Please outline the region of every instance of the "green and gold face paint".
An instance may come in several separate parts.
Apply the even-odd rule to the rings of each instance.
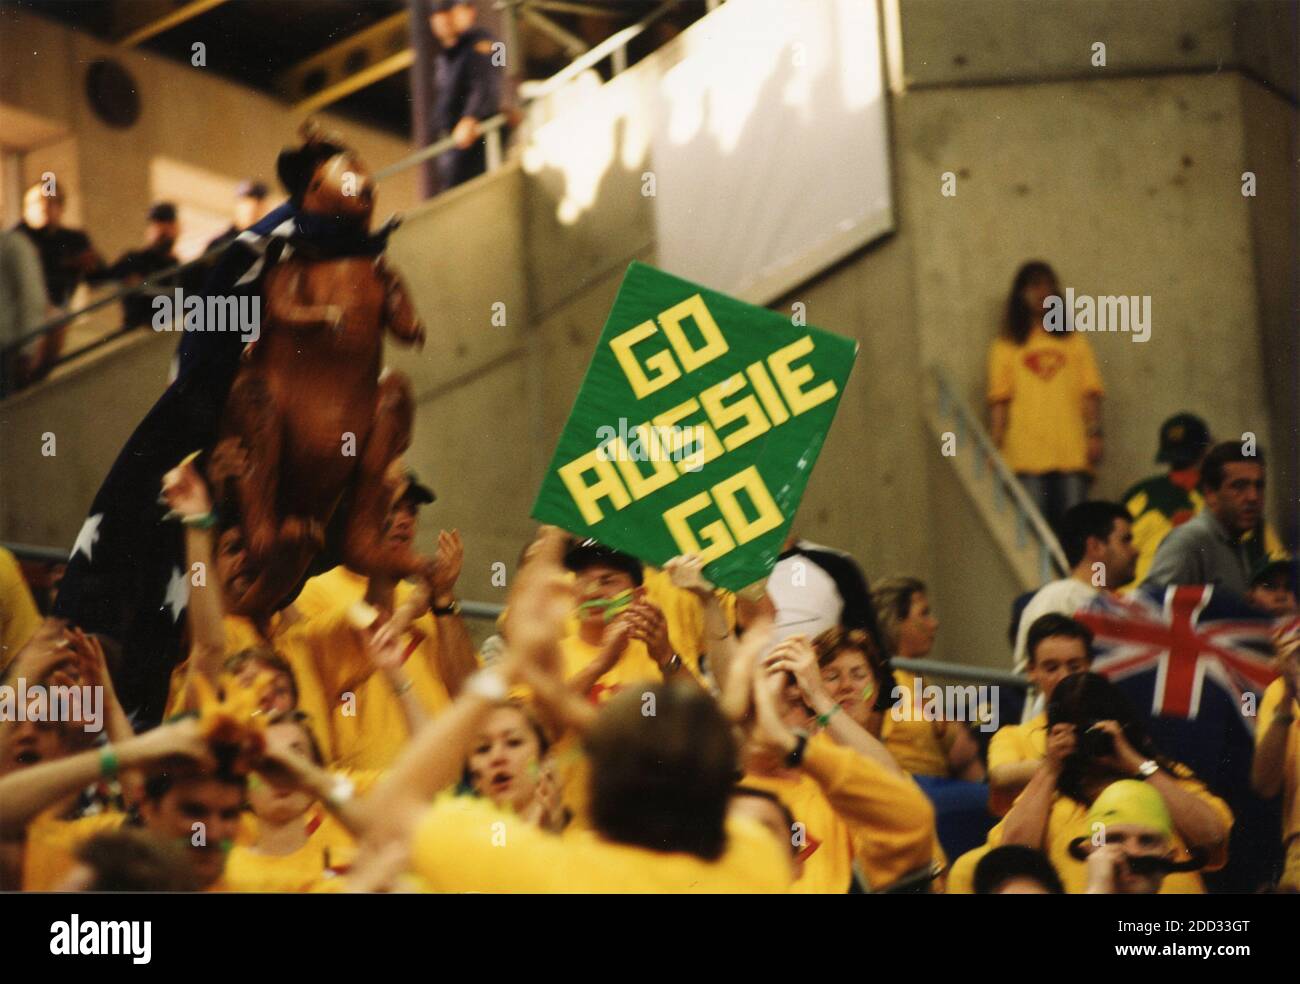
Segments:
[[[596,598],[579,604],[579,612],[583,617],[590,612],[598,610],[603,611],[604,622],[608,622],[630,606],[634,598],[634,589],[628,589],[611,598]]]

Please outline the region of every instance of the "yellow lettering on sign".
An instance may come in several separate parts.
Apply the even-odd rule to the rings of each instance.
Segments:
[[[637,463],[620,437],[614,439],[615,463],[634,500],[639,500],[657,491],[677,479],[678,473],[668,453],[664,451],[657,430],[642,423],[635,429],[645,454],[636,456],[651,462],[651,474],[643,475]]]
[[[705,525],[700,529],[700,535],[709,545],[703,548],[691,529],[688,521],[690,517],[712,504],[708,492],[702,492],[669,509],[663,515],[666,524],[677,545],[679,553],[697,553],[705,564],[731,551],[736,545],[724,522],[719,519]]]
[[[681,372],[670,352],[665,349],[647,358],[644,369],[633,353],[633,346],[655,334],[657,330],[654,321],[645,321],[611,340],[610,346],[636,397],[640,399],[669,385],[681,377]],[[653,376],[646,375],[646,368],[657,373]]]
[[[585,522],[591,525],[598,523],[605,517],[598,503],[600,499],[607,497],[615,510],[623,509],[633,501],[621,481],[613,463],[603,456],[599,447],[558,468],[559,474],[575,503],[578,507]],[[595,472],[597,480],[589,486],[583,478],[588,472]]]
[[[774,426],[782,424],[790,419],[790,414],[781,400],[763,362],[757,361],[747,367],[746,372],[750,379],[755,391],[758,395],[769,418]]]
[[[692,372],[728,351],[729,346],[721,330],[706,307],[700,293],[695,295],[660,313],[658,320],[687,373]],[[688,317],[693,319],[704,340],[704,346],[694,350],[680,323]]]
[[[772,373],[792,413],[796,416],[833,398],[837,391],[834,381],[828,380],[811,391],[805,392],[801,388],[814,378],[814,370],[806,364],[792,369],[791,362],[812,352],[814,345],[811,336],[805,336],[772,354],[767,360],[772,369]]]
[[[692,398],[656,416],[653,421],[656,427],[663,428],[670,435],[667,449],[670,455],[677,460],[677,467],[680,472],[697,471],[705,464],[722,455],[725,450],[710,424],[701,423],[673,431],[679,421],[700,409],[698,400]],[[678,454],[687,443],[699,445],[684,455]],[[683,430],[690,430],[690,435],[683,434]]]
[[[752,465],[735,475],[723,480],[713,487],[712,495],[730,530],[740,544],[745,544],[781,525],[783,518],[779,508],[773,499],[756,467]],[[751,522],[735,496],[742,490],[747,494],[757,510],[757,515]]]
[[[701,392],[699,399],[714,428],[719,432],[728,425],[739,420],[744,420],[745,424],[722,437],[723,443],[728,452],[739,447],[769,430],[771,425],[754,395],[747,394],[728,405],[722,402],[724,397],[745,388],[745,377],[739,372]]]

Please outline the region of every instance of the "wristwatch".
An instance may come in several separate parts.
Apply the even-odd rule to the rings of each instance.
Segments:
[[[662,664],[661,668],[661,672],[666,676],[674,674],[682,668],[683,662],[680,656],[674,652],[669,660]]]
[[[458,615],[461,613],[461,607],[458,600],[453,600],[450,605],[443,607],[431,607],[432,614],[436,617]]]
[[[1138,766],[1136,778],[1140,780],[1145,780],[1156,774],[1161,769],[1156,761],[1148,759]]]
[[[783,764],[788,768],[798,768],[801,764],[803,760],[809,738],[808,732],[801,730],[795,730],[796,743],[794,748],[790,751],[784,760]]]

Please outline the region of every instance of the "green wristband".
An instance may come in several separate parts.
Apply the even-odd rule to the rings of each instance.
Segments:
[[[819,726],[823,728],[827,727],[832,717],[841,710],[841,706],[837,703],[832,706],[830,710],[822,714],[817,715],[816,720]]]
[[[210,511],[201,515],[182,517],[181,521],[183,525],[199,529],[211,529],[217,525],[217,516],[215,512]]]
[[[101,776],[105,779],[112,779],[117,776],[120,766],[120,761],[116,752],[111,744],[107,744],[101,747],[99,758]]]

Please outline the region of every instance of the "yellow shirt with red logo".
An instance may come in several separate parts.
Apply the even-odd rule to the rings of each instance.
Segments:
[[[1004,338],[995,339],[989,355],[987,397],[988,403],[1010,402],[1003,451],[1008,467],[1015,473],[1041,474],[1052,471],[1078,472],[1088,470],[1084,400],[1089,395],[1102,395],[1104,391],[1090,344],[1084,335],[1074,332],[1052,332],[1032,330],[1023,346]]]
[[[800,894],[843,894],[850,890],[855,858],[870,888],[880,889],[932,863],[936,848],[933,806],[910,778],[902,777],[846,747],[838,745],[823,733],[809,739],[798,775],[766,776],[747,773],[742,784],[774,793],[790,811],[798,825],[792,833],[793,846],[800,849],[804,871],[789,891]]]

